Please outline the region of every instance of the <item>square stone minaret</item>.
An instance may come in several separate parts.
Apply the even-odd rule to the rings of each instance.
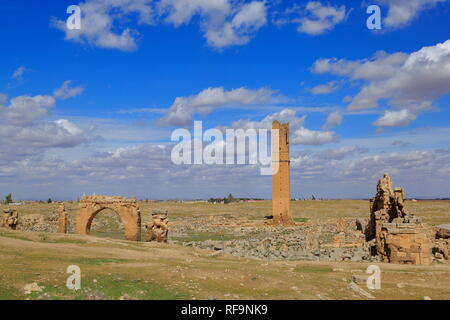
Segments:
[[[272,124],[272,129],[279,131],[278,139],[272,135],[272,164],[273,168],[272,183],[272,200],[273,218],[272,220],[274,224],[291,225],[294,223],[290,210],[290,165],[289,142],[289,123],[283,124],[275,120]]]

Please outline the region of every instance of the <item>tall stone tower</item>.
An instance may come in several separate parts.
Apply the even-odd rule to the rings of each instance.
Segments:
[[[273,168],[272,183],[272,200],[273,218],[272,220],[273,224],[292,225],[294,222],[290,210],[290,165],[289,142],[289,123],[283,124],[275,120],[272,124],[272,130],[279,129],[279,136],[278,141],[272,137],[272,164]]]

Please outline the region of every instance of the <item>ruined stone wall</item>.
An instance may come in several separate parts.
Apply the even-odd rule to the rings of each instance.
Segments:
[[[384,262],[387,262],[401,264],[414,264],[427,265],[431,264],[431,242],[429,236],[429,232],[430,228],[423,224],[403,223],[385,223],[380,236],[382,244],[381,249],[378,253],[382,256]]]
[[[368,240],[376,239],[376,253],[382,257],[383,261],[393,263],[420,264],[431,264],[432,234],[432,229],[427,225],[421,223],[420,219],[411,214],[406,211],[404,205],[404,191],[401,187],[393,189],[391,179],[388,174],[384,174],[377,184],[377,191],[376,195],[370,202],[370,220],[366,234]]]

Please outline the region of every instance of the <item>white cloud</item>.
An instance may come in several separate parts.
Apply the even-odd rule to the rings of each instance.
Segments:
[[[81,86],[70,88],[71,80],[67,80],[63,82],[62,86],[54,91],[53,96],[56,98],[63,99],[61,100],[69,99],[75,97],[79,95],[83,92],[84,88],[84,87]]]
[[[29,125],[34,121],[47,115],[48,115],[50,109],[54,107],[55,103],[55,99],[51,96],[39,95],[34,97],[28,96],[21,96],[11,99],[9,106],[0,108],[0,121],[8,124],[17,125]]]
[[[227,0],[193,0],[189,1],[177,0],[163,0],[158,3],[159,12],[162,16],[166,16],[164,20],[177,26],[189,23],[195,15],[199,15],[201,20],[201,27],[210,46],[217,48],[222,48],[234,45],[242,45],[248,43],[253,33],[254,33],[267,23],[267,9],[264,1],[252,1],[244,4]]]
[[[306,33],[310,35],[319,35],[331,30],[338,24],[345,20],[346,12],[345,6],[343,5],[339,7],[337,6],[323,6],[320,2],[312,1],[307,3],[306,8],[307,13],[307,17],[300,20],[300,24],[297,31],[301,32]]]
[[[405,126],[416,119],[418,115],[412,114],[409,110],[403,109],[404,110],[396,111],[385,111],[383,116],[378,119],[374,122],[375,125],[381,127],[392,127]]]
[[[313,145],[321,145],[338,141],[338,139],[333,131],[316,131],[308,129],[303,127],[293,132],[291,140],[290,140],[292,144]]]
[[[4,105],[7,101],[7,95],[5,94],[0,93],[0,106]]]
[[[414,19],[418,16],[420,12],[431,8],[435,6],[439,3],[443,3],[449,0],[376,0],[377,4],[388,6],[388,12],[387,17],[383,19],[383,23],[386,27],[393,28],[398,28],[403,27],[407,25]]]
[[[272,129],[272,122],[276,120],[285,123],[289,123],[291,131],[302,127],[307,116],[297,117],[296,115],[296,111],[289,109],[284,109],[280,111],[266,116],[263,120],[259,121],[245,120],[241,119],[232,123],[231,127],[235,129],[241,129],[245,130],[250,129]]]
[[[399,147],[406,147],[412,145],[410,144],[412,143],[401,140],[396,140],[392,142],[392,146]]]
[[[329,114],[323,127],[323,129],[331,129],[340,125],[342,125],[341,124],[343,120],[343,116],[341,112],[340,111],[336,111]]]
[[[374,124],[385,126],[404,125],[416,119],[420,112],[433,108],[436,99],[450,92],[450,39],[445,42],[423,48],[410,54],[399,53],[389,54],[380,51],[371,59],[355,61],[332,59],[321,59],[316,61],[313,66],[312,71],[318,73],[329,73],[341,76],[346,76],[354,80],[362,80],[366,82],[347,108],[351,110],[359,110],[375,108],[379,107],[379,101],[386,100],[388,105],[400,110],[387,113]]]
[[[372,59],[368,59],[356,61],[332,58],[319,59],[313,64],[312,71],[315,73],[322,74],[329,73],[341,76],[348,76],[354,79],[372,81],[382,80],[395,75],[400,67],[404,64],[408,57],[408,55],[404,53],[400,53],[388,54],[383,51],[378,51]]]
[[[273,91],[263,88],[256,90],[252,90],[244,88],[235,89],[228,91],[221,87],[215,88],[208,88],[193,96],[181,97],[177,97],[163,118],[158,121],[158,124],[164,126],[182,126],[190,123],[194,114],[206,115],[213,111],[215,108],[224,107],[232,105],[252,105],[260,103],[263,104],[270,102],[273,95]]]
[[[297,32],[305,33],[312,36],[320,35],[333,30],[336,25],[345,21],[347,14],[345,5],[337,6],[325,5],[318,1],[309,1],[304,7],[296,4],[292,7],[287,9],[282,15],[281,19],[276,20],[275,23],[280,25],[288,23],[293,23],[298,24]]]
[[[330,131],[316,131],[305,128],[304,123],[306,119],[306,115],[298,118],[295,110],[289,109],[284,109],[278,112],[267,116],[262,121],[254,121],[241,119],[232,123],[231,127],[235,129],[257,129],[262,128],[271,130],[273,121],[277,120],[283,123],[289,123],[291,140],[289,141],[293,144],[314,145],[321,145],[337,141],[338,140],[334,132]]]
[[[16,69],[12,75],[12,78],[16,80],[20,80],[21,79],[23,75],[27,70],[24,66],[21,66],[17,69]]]
[[[148,25],[153,23],[151,6],[152,0],[88,0],[79,4],[82,13],[81,26],[81,30],[70,30],[66,28],[66,22],[63,20],[52,19],[52,24],[57,28],[65,32],[65,39],[102,48],[117,49],[125,51],[132,51],[137,49],[136,39],[138,32],[130,28],[122,26],[126,19],[133,14],[138,14],[138,23]]]
[[[267,9],[265,1],[252,1],[247,3],[229,0],[162,0],[158,1],[150,0],[87,0],[80,4],[82,15],[80,30],[67,30],[65,21],[53,18],[52,23],[55,27],[65,32],[65,39],[102,48],[116,49],[126,51],[132,51],[137,49],[137,39],[139,35],[138,31],[126,25],[133,22],[134,13],[138,15],[138,24],[155,25],[163,20],[177,27],[181,25],[190,23],[195,16],[200,16],[200,26],[209,45],[216,48],[222,48],[234,45],[242,45],[248,43],[254,33],[267,23]]]
[[[339,88],[340,84],[340,82],[336,81],[331,81],[325,84],[318,85],[310,89],[311,93],[318,95],[321,95],[328,94],[335,91]]]
[[[21,96],[11,99],[9,105],[0,108],[0,139],[2,142],[2,148],[0,151],[0,160],[15,158],[20,159],[28,156],[41,154],[50,148],[63,148],[74,147],[90,140],[85,133],[74,124],[64,118],[53,122],[49,119],[51,110],[55,107],[55,100],[53,96],[40,95],[35,96]]]
[[[0,155],[0,187],[6,187],[18,198],[47,197],[50,193],[53,199],[75,199],[84,193],[111,194],[157,199],[178,198],[208,198],[212,196],[224,196],[232,190],[236,196],[247,196],[270,197],[270,176],[260,176],[258,167],[232,165],[174,165],[170,159],[171,146],[158,143],[115,148],[105,152],[94,151],[90,156],[68,160],[53,156],[32,155],[19,159],[11,159],[4,155]],[[367,149],[348,143],[336,148],[323,150],[319,149],[312,150],[302,146],[299,154],[291,148],[291,179],[296,187],[293,191],[293,196],[306,198],[313,194],[319,197],[336,198],[367,198],[375,193],[376,182],[385,171],[392,175],[396,185],[405,187],[409,197],[444,196],[450,182],[450,151],[444,149],[424,151],[390,152],[372,153]],[[389,147],[393,142],[385,137],[376,140],[383,140]],[[48,183],[44,191],[41,186],[43,180]],[[361,141],[365,146],[368,142]]]

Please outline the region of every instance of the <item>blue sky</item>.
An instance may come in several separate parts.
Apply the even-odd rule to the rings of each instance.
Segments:
[[[203,120],[204,127],[262,128],[274,117],[291,122],[292,197],[362,198],[371,196],[377,179],[385,172],[391,173],[395,184],[405,186],[408,195],[415,197],[447,197],[450,184],[449,108],[450,96],[450,2],[443,0],[322,1],[143,0],[29,1],[5,0],[0,5],[0,23],[3,47],[0,52],[0,137],[4,146],[0,154],[0,193],[10,193],[21,199],[73,199],[85,193],[101,193],[150,198],[204,198],[232,193],[238,196],[270,197],[270,177],[261,177],[254,167],[200,166],[174,166],[170,160],[170,135],[175,128],[191,128],[194,120]],[[82,15],[81,30],[66,30],[67,6],[80,4]],[[375,3],[381,7],[382,30],[368,30],[366,7]]]

